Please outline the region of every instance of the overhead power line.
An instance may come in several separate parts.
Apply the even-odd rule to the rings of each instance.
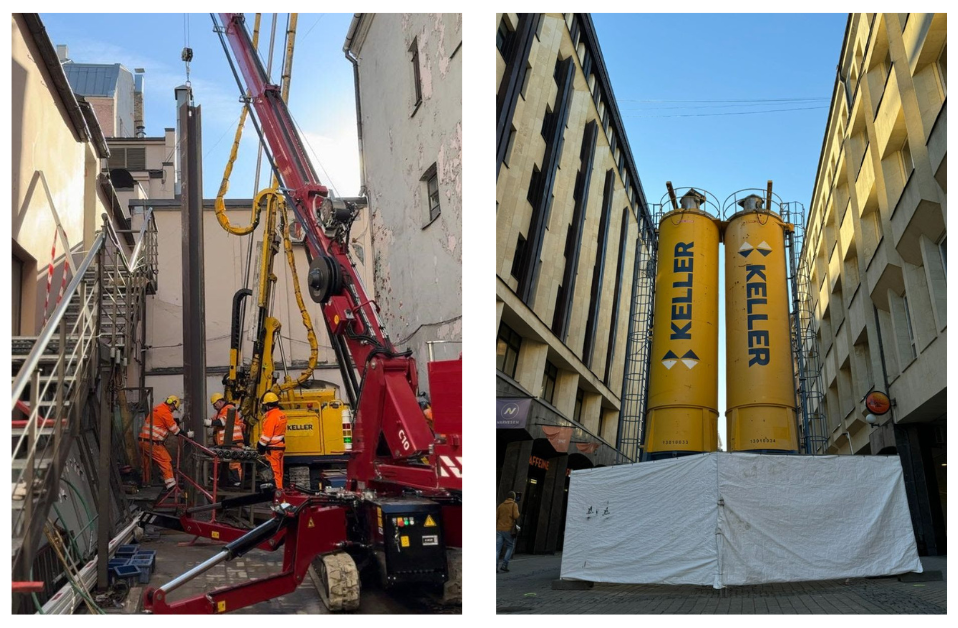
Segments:
[[[829,108],[827,104],[822,106],[794,108],[778,109],[759,111],[725,112],[713,113],[685,114],[646,115],[640,115],[622,116],[626,118],[656,118],[679,117],[696,117],[719,116],[742,115],[751,115],[769,113],[823,109]]]
[[[765,99],[703,99],[681,100],[651,99],[628,99],[618,98],[617,102],[659,103],[740,103],[763,102],[788,102],[829,100],[829,97],[816,97],[812,98],[800,97],[791,97],[789,98]]]
[[[642,105],[622,108],[622,111],[631,111],[638,112],[662,110],[689,109],[715,109],[745,107],[764,107],[791,104],[800,105],[810,104],[827,103],[829,99],[821,99],[823,100],[807,102],[802,101],[777,103],[759,102],[749,102],[726,104],[690,105],[663,106],[653,105],[646,107]]]

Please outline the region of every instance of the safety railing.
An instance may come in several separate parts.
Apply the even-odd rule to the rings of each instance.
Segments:
[[[79,432],[81,412],[88,399],[90,383],[95,376],[102,347],[115,365],[124,364],[129,348],[133,346],[135,330],[142,320],[146,290],[155,287],[157,278],[155,221],[149,211],[138,233],[133,253],[128,257],[119,241],[118,234],[104,214],[104,225],[76,270],[61,300],[25,357],[13,357],[22,363],[12,385],[13,433],[13,520],[14,554],[18,556],[22,544],[32,554],[37,537],[29,531],[37,527],[31,523],[36,518],[46,519],[44,504],[49,508],[50,492],[55,490],[62,459]]]

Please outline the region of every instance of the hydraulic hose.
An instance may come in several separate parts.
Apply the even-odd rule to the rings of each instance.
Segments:
[[[244,104],[235,134],[234,140],[214,206],[217,219],[222,228],[232,235],[248,235],[256,229],[259,223],[261,210],[259,204],[254,201],[251,211],[251,224],[244,227],[234,227],[227,218],[224,198],[229,186],[229,180],[237,154],[243,131],[250,108],[248,104]],[[256,13],[254,23],[254,29],[252,41],[254,48],[257,47],[261,17],[261,13]],[[249,91],[245,94],[249,99]]]
[[[288,209],[282,197],[278,195],[278,201],[281,205],[283,222],[283,237],[284,247],[293,282],[294,292],[306,331],[310,349],[310,354],[307,366],[296,380],[288,380],[280,386],[280,391],[287,391],[303,384],[311,377],[316,365],[318,356],[318,344],[310,316],[302,296],[289,232]]]

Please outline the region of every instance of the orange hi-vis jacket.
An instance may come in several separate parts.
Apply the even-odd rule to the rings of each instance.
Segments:
[[[228,410],[236,407],[232,404],[226,403],[218,412],[216,416],[212,421],[214,440],[215,444],[221,446],[224,444],[224,438],[227,421]],[[243,421],[238,410],[236,410],[234,421],[232,443],[235,445],[242,445],[244,441],[243,426]]]
[[[286,445],[285,436],[287,421],[286,415],[278,408],[272,408],[264,417],[262,422],[261,435],[259,441],[261,444],[272,450],[285,450]]]
[[[151,440],[155,442],[161,442],[165,440],[169,433],[178,434],[180,430],[174,419],[172,412],[167,404],[163,402],[154,407],[151,413],[152,417],[152,428],[150,416],[146,416],[139,438],[145,440]]]

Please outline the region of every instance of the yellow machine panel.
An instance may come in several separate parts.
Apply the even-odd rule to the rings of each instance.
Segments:
[[[343,437],[342,414],[346,404],[336,398],[334,389],[311,390],[307,389],[297,389],[280,395],[280,406],[287,418],[286,443],[286,458],[292,462],[296,457],[307,457],[311,459],[328,456],[342,456],[346,448]],[[260,425],[258,421],[251,429],[250,443],[255,446],[260,434]]]
[[[719,229],[715,220],[703,211],[678,209],[667,214],[660,221],[653,332],[649,377],[646,452],[653,459],[680,453],[717,451],[718,359],[718,262]]]
[[[758,451],[797,452],[798,445],[791,347],[784,232],[787,227],[774,212],[760,211],[741,211],[730,218],[725,231],[726,344],[727,422],[729,451]]]

